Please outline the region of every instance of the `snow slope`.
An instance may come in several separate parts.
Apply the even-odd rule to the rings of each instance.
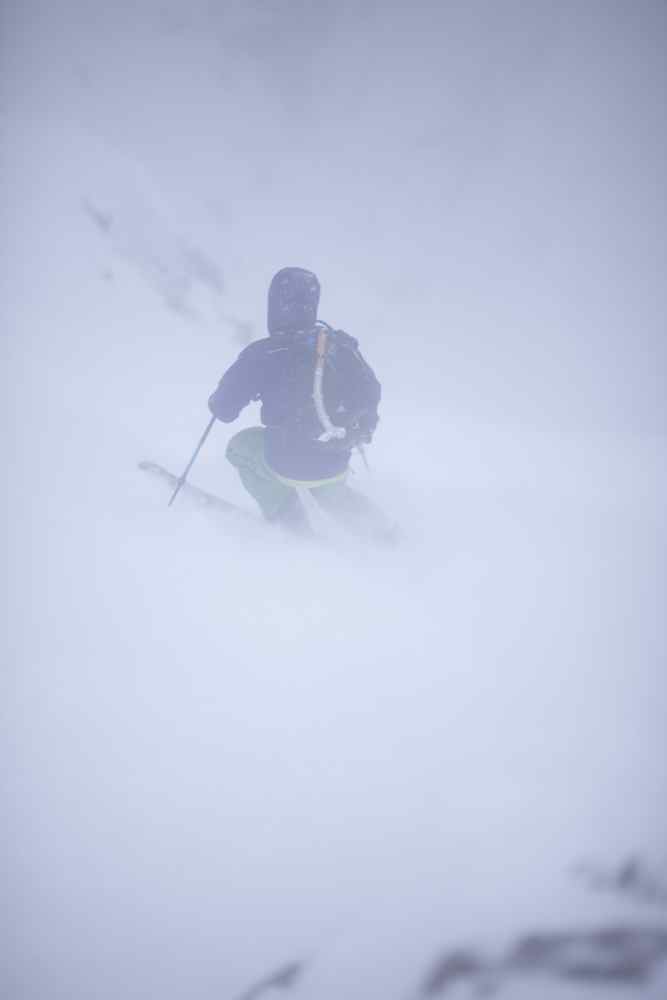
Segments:
[[[661,8],[592,4],[574,19],[508,2],[504,19],[486,2],[452,9],[430,24],[427,7],[328,11],[295,4],[200,4],[184,12],[178,4],[145,3],[134,9],[64,3],[58,17],[38,3],[6,6],[5,19],[4,368],[11,411],[7,439],[7,713],[8,902],[3,994],[13,999],[234,998],[289,960],[306,962],[293,994],[315,1000],[412,998],[440,953],[467,945],[496,956],[523,932],[667,925],[664,909],[628,897],[589,892],[570,872],[582,858],[613,865],[631,854],[664,860],[666,837],[665,526],[664,317],[664,183],[657,168],[665,137],[659,122]],[[357,480],[403,524],[405,538],[396,552],[300,544],[178,503],[175,508],[135,464],[147,456],[181,471],[207,421],[206,398],[243,343],[263,333],[265,291],[273,271],[289,262],[314,268],[323,282],[322,316],[358,335],[386,390],[370,478],[360,467]],[[249,502],[223,459],[230,428],[219,426],[200,457],[192,480],[241,504]],[[503,998],[588,998],[588,985],[517,976],[502,984]],[[665,996],[665,963],[640,987],[613,985],[615,998]],[[236,426],[257,421],[253,407]]]

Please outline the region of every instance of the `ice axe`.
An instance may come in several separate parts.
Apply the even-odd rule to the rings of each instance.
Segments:
[[[369,475],[371,474],[371,471],[367,456],[366,451],[362,443],[358,443],[356,446],[357,450],[363,461],[366,470]]]
[[[168,503],[168,507],[172,505],[180,490],[186,481],[188,474],[198,455],[217,418],[213,416],[206,427],[192,456],[189,462],[181,476],[178,480],[176,487]]]

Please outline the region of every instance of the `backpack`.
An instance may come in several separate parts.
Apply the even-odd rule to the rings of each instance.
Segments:
[[[300,436],[320,443],[331,451],[349,451],[362,442],[369,442],[378,420],[377,409],[380,397],[380,385],[372,370],[359,352],[357,340],[340,330],[335,330],[320,321],[309,331],[290,336],[287,357],[288,376],[285,381],[286,418],[283,423]]]

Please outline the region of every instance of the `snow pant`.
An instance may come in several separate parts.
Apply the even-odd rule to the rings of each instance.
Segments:
[[[301,522],[307,525],[307,518],[295,486],[278,475],[266,462],[264,444],[264,427],[253,427],[238,432],[229,442],[225,456],[237,468],[243,485],[256,501],[267,520],[287,523],[295,525]],[[316,483],[305,482],[296,484],[307,490],[322,509],[345,528],[356,534],[367,536],[380,536],[390,531],[383,514],[365,497],[347,486],[345,475]]]

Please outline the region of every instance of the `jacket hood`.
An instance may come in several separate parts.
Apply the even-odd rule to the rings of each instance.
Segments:
[[[268,295],[267,326],[270,335],[293,332],[312,328],[316,321],[320,295],[320,284],[315,274],[302,268],[286,267],[276,273],[271,282]]]

